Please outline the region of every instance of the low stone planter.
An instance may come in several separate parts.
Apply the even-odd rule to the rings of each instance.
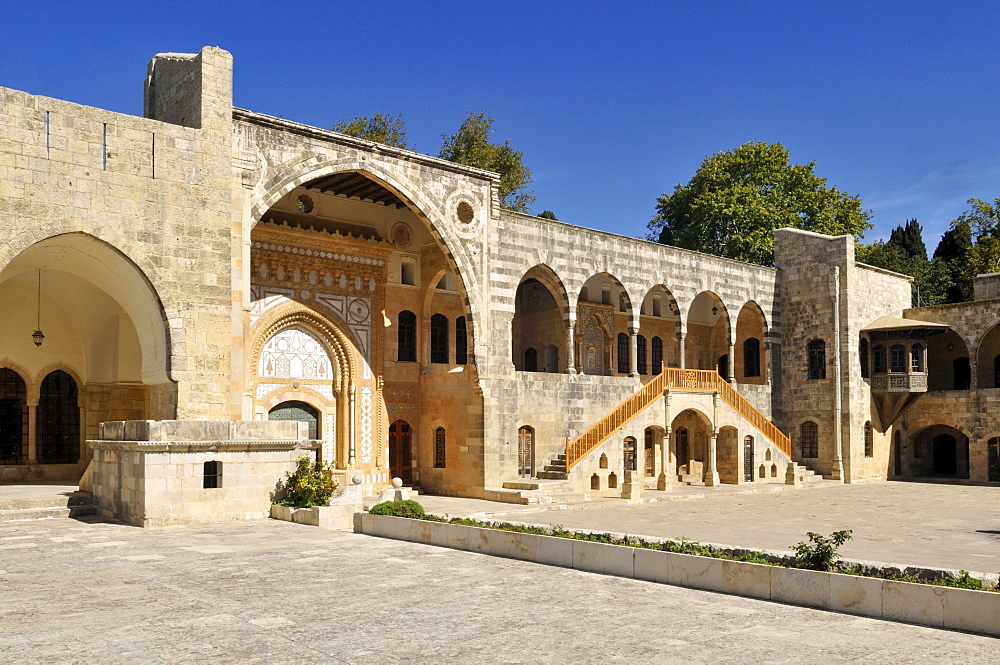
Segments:
[[[934,627],[968,631],[1000,636],[1000,593],[884,580],[880,579],[727,560],[595,542],[363,513],[354,515],[354,532],[600,573],[780,602],[789,604]]]
[[[270,517],[275,519],[313,526],[331,530],[351,530],[356,507],[344,505],[320,506],[304,508],[297,508],[275,504],[271,504]]]

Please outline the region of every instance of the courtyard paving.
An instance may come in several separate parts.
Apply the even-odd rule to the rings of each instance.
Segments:
[[[788,551],[811,531],[826,535],[839,529],[852,529],[854,538],[840,549],[850,559],[993,574],[1000,573],[1000,487],[907,482],[886,482],[858,485],[826,484],[815,488],[739,493],[735,486],[717,488],[678,488],[679,500],[627,506],[621,502],[571,505],[562,510],[549,510],[464,499],[430,496],[417,497],[429,511],[456,516],[477,513],[517,521],[632,534],[693,539],[701,542]],[[662,492],[645,492],[644,498],[666,498]]]
[[[0,662],[5,663],[700,663],[981,663],[996,662],[997,639],[863,618],[528,563],[269,520],[145,530],[113,523],[55,519],[0,525]]]

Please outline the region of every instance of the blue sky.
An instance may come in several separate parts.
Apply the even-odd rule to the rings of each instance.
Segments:
[[[990,200],[1000,196],[1000,67],[996,37],[1000,5],[993,2],[488,2],[247,2],[236,3],[190,2],[0,2],[5,34],[0,43],[0,85],[131,114],[142,114],[142,82],[149,57],[160,51],[194,52],[204,45],[219,45],[235,55],[235,105],[327,128],[341,118],[380,111],[404,114],[411,141],[421,153],[437,154],[443,133],[453,133],[468,111],[484,110],[496,120],[497,139],[510,138],[534,173],[535,213],[551,208],[562,221],[633,236],[643,236],[658,195],[689,179],[705,156],[751,141],[782,142],[795,162],[816,161],[816,173],[844,191],[861,196],[876,225],[865,240],[885,238],[893,227],[914,216],[923,224],[930,251],[970,196]]]

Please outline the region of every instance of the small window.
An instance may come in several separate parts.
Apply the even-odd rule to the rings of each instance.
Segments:
[[[882,345],[875,345],[872,349],[872,371],[877,374],[886,372],[885,347]]]
[[[222,462],[218,461],[206,461],[203,466],[203,488],[208,489],[222,488]]]
[[[652,315],[655,317],[662,317],[662,309],[661,300],[659,296],[654,296],[652,300]]]
[[[760,367],[760,340],[756,338],[748,338],[743,342],[744,362],[744,377],[760,377],[761,372]]]
[[[629,335],[624,333],[620,333],[617,338],[618,344],[618,373],[629,373]]]
[[[398,314],[397,337],[397,360],[401,362],[416,362],[416,318],[415,313],[405,310]]]
[[[611,298],[611,291],[610,287],[602,287],[602,298],[601,302],[605,305],[612,305]]]
[[[435,430],[434,447],[434,468],[446,468],[446,433],[444,427],[439,427]]]
[[[451,272],[443,274],[436,287],[438,290],[453,291],[458,291],[457,282],[453,274]]]
[[[464,316],[456,318],[455,327],[455,360],[456,364],[463,365],[467,364],[468,360],[468,355],[467,351],[468,347],[466,327],[466,320]]]
[[[651,341],[651,369],[652,373],[657,374],[661,373],[663,361],[663,347],[662,340],[659,336],[654,336]]]
[[[434,314],[431,318],[430,336],[431,354],[430,363],[436,363],[445,364],[449,362],[448,318],[441,314]]]
[[[637,368],[639,373],[643,375],[647,374],[647,342],[645,337],[641,335],[637,335]]]
[[[864,453],[865,457],[873,457],[873,428],[871,422],[869,421],[864,424]]]
[[[859,361],[862,378],[869,378],[869,343],[867,339],[861,338],[859,342]]]
[[[906,371],[906,354],[904,345],[900,344],[893,344],[890,348],[890,373],[902,373]]]
[[[800,425],[800,442],[803,458],[818,458],[818,427],[816,423],[811,421],[806,421]]]
[[[817,339],[809,342],[807,347],[808,353],[808,379],[812,380],[817,379],[826,379],[825,341]]]
[[[924,372],[923,361],[923,348],[921,344],[913,344],[911,347],[911,372]]]
[[[627,471],[637,471],[637,440],[633,437],[626,437],[623,442],[624,469]]]
[[[401,268],[400,279],[401,283],[405,285],[416,285],[416,265],[414,259],[402,258],[400,264]]]

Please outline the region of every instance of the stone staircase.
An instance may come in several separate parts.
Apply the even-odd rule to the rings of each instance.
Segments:
[[[535,477],[544,480],[564,480],[568,479],[568,475],[566,467],[566,454],[561,454],[550,461],[548,465],[544,466],[543,470],[536,472]]]
[[[486,488],[484,498],[488,500],[515,504],[530,505],[585,501],[590,497],[586,495],[574,492],[563,471],[564,479],[532,479],[528,478],[517,481],[505,481],[501,488],[496,489]]]
[[[817,483],[823,481],[824,477],[808,467],[796,462],[792,462],[796,479],[796,484],[800,483],[803,485],[807,485]]]
[[[60,518],[76,518],[98,514],[98,508],[93,495],[88,492],[77,491],[70,494],[50,497],[40,497],[0,499],[0,526],[4,523]]]

